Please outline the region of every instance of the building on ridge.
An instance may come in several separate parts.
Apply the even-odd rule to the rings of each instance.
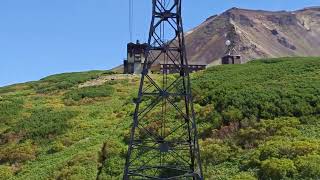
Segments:
[[[227,39],[233,39],[231,40],[227,40],[225,44],[227,48],[227,50],[225,54],[221,59],[221,64],[242,64],[242,60],[241,55],[239,55],[236,49],[237,49],[236,44],[235,42],[239,40],[237,37],[236,33],[235,33],[236,31],[234,27],[232,27],[232,28],[228,34],[226,36]]]
[[[123,66],[124,64],[124,74],[140,74],[141,72],[146,59],[145,57],[145,53],[147,49],[148,45],[149,44],[143,43],[145,44],[140,44],[140,41],[139,43],[138,39],[136,43],[128,43],[127,46],[127,58],[128,59],[124,60]]]
[[[138,39],[136,43],[128,43],[127,46],[127,57],[128,58],[123,61],[123,73],[126,74],[141,74],[142,70],[143,70],[143,66],[146,60],[145,56],[148,46],[149,45],[145,43],[141,45]],[[150,73],[155,74],[163,74],[161,73],[170,74],[179,73],[178,70],[181,67],[177,67],[175,64],[166,62],[167,63],[161,62],[155,62],[150,68]],[[189,69],[190,73],[206,69],[206,65],[200,64],[189,64]]]

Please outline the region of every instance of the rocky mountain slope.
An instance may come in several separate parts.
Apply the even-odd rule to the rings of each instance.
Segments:
[[[225,43],[228,38],[233,42],[239,54],[242,55],[244,62],[254,59],[270,57],[305,56],[320,56],[320,7],[312,7],[290,12],[286,11],[270,12],[271,11],[251,10],[233,8],[219,15],[212,16],[200,25],[192,30],[186,33],[186,41],[188,54],[190,63],[194,63],[203,64],[220,63],[219,59],[223,56],[226,51]]]

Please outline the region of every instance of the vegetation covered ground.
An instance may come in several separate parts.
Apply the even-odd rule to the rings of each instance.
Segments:
[[[256,179],[320,179],[320,58],[283,58],[256,61],[243,65],[228,65],[212,67],[204,71],[192,74],[193,91],[195,95],[195,106],[200,134],[200,141],[203,166],[206,179],[241,179],[245,180]],[[131,116],[134,108],[133,99],[137,93],[139,78],[132,78],[106,81],[104,85],[84,87],[78,87],[82,83],[103,76],[109,76],[113,72],[103,71],[91,71],[79,73],[70,73],[50,76],[39,81],[21,84],[0,88],[0,179],[121,179],[124,161],[127,148],[126,139],[132,120]]]

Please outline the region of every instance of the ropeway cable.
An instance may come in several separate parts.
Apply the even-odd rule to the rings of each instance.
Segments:
[[[134,11],[134,7],[133,0],[129,0],[129,30],[130,42],[134,41],[133,40],[133,23]]]

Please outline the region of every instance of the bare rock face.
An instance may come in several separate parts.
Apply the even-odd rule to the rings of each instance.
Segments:
[[[212,16],[200,25],[189,32],[186,33],[186,43],[189,62],[193,64],[220,64],[220,59],[226,51],[225,42],[228,39],[235,42],[236,49],[245,62],[246,61],[262,58],[301,56],[320,56],[320,7],[313,7],[291,12],[283,11],[274,12],[257,10],[250,10],[233,8],[219,15]]]

